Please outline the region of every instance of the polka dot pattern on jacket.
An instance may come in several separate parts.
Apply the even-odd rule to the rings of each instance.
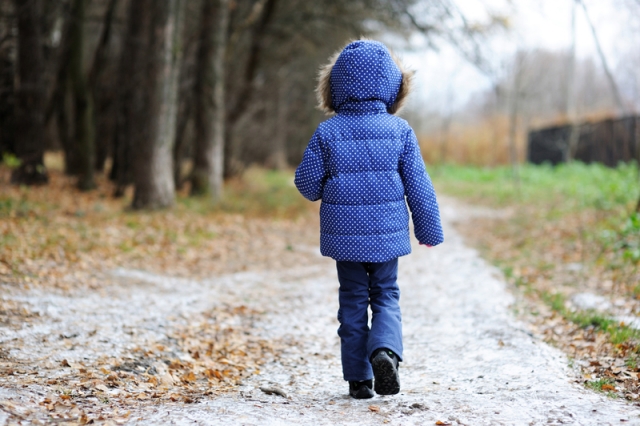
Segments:
[[[383,262],[411,253],[408,204],[414,224],[416,238],[423,244],[434,246],[443,242],[443,234],[435,192],[426,170],[414,132],[406,121],[386,112],[395,100],[402,80],[401,73],[383,44],[371,41],[358,41],[347,46],[339,56],[331,74],[332,99],[337,115],[320,124],[309,142],[295,176],[295,184],[301,194],[311,201],[322,200],[320,212],[320,242],[322,254],[339,261],[372,262]]]

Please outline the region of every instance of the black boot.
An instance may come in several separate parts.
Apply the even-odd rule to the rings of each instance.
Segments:
[[[375,381],[375,392],[380,395],[393,395],[399,393],[400,389],[400,382],[398,370],[399,364],[399,359],[393,352],[384,348],[382,348],[375,351],[371,360]]]
[[[372,388],[373,384],[372,380],[366,380],[362,381],[349,381],[349,395],[356,399],[365,399],[372,398],[374,395]]]

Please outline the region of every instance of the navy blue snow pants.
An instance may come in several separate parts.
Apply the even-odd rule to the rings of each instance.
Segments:
[[[337,261],[338,280],[340,284],[338,320],[340,324],[338,331],[341,341],[341,355],[344,381],[357,381],[373,379],[373,374],[370,359],[373,352],[380,347],[392,350],[401,360],[403,350],[401,316],[399,304],[400,291],[397,282],[398,258],[387,262],[379,263]],[[371,329],[368,324],[368,306],[372,310]]]

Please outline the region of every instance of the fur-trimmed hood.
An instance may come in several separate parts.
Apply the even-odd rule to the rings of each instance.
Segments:
[[[401,109],[410,91],[413,72],[406,70],[398,59],[381,42],[370,40],[357,40],[350,43],[343,49],[332,56],[328,64],[321,68],[316,92],[319,104],[319,108],[328,113],[338,112],[346,103],[377,100],[384,102],[390,114],[394,114]]]

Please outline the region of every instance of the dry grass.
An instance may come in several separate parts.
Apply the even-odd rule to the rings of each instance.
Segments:
[[[448,164],[486,166],[510,165],[509,126],[509,120],[507,116],[493,114],[478,120],[453,121],[448,132],[438,131],[418,135],[420,144],[425,161],[429,164]],[[525,162],[526,156],[528,131],[549,126],[564,125],[569,121],[565,116],[560,115],[550,120],[532,120],[526,123],[519,119],[516,134],[516,148],[518,162]],[[614,112],[603,110],[583,115],[580,120],[594,122],[614,117]]]
[[[474,165],[503,165],[509,163],[508,121],[506,117],[493,117],[481,122],[461,124],[454,121],[446,134],[442,132],[420,135],[418,136],[423,155],[427,163],[432,164],[440,163]],[[519,161],[523,160],[525,155],[525,134],[521,131],[516,141]]]

